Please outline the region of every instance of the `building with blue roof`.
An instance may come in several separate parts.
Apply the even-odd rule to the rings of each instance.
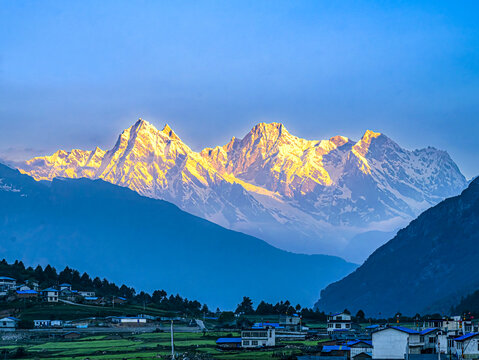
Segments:
[[[420,354],[423,344],[421,341],[421,334],[417,331],[406,327],[398,326],[386,326],[388,327],[380,328],[372,333],[372,359],[405,359],[405,356],[409,354]]]
[[[16,286],[16,280],[13,278],[5,276],[0,276],[0,296],[5,296],[10,290],[14,290],[14,289]]]
[[[51,287],[45,289],[40,292],[44,300],[45,301],[50,302],[54,302],[52,303],[58,302],[59,298],[59,290]]]
[[[216,339],[216,345],[221,348],[226,349],[232,349],[239,348],[241,347],[242,339],[239,337],[232,338],[225,337],[221,338]]]
[[[349,347],[351,349],[350,354],[350,358],[352,358],[362,353],[371,354],[372,352],[372,342],[368,340],[367,340],[355,339],[357,340],[348,341],[345,345]]]
[[[20,320],[14,317],[5,317],[0,319],[0,329],[3,331],[13,331],[16,329],[17,325]]]
[[[468,333],[454,339],[454,346],[451,352],[459,358],[474,359],[479,359],[479,333],[475,332],[473,333]]]

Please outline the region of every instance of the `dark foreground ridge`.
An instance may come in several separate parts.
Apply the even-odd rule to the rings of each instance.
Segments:
[[[391,240],[373,253],[363,265],[344,279],[328,286],[321,294],[317,307],[321,310],[329,311],[346,307],[353,311],[361,309],[367,313],[389,315],[399,311],[404,314],[447,312],[460,301],[461,297],[466,295],[479,288],[479,267],[477,263],[479,252],[479,180],[477,177],[461,195],[447,199],[422,214],[408,226],[402,230]]]

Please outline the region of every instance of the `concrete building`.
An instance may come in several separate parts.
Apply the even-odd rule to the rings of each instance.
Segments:
[[[459,358],[474,359],[479,359],[479,333],[470,333],[465,335],[464,335],[454,339],[454,346],[450,351]]]
[[[34,327],[37,328],[46,328],[51,326],[51,320],[34,320]]]
[[[273,327],[266,328],[254,328],[241,331],[242,348],[254,348],[270,346],[275,346],[276,344],[275,331],[277,330]]]
[[[17,299],[34,299],[38,298],[38,292],[34,290],[28,289],[30,290],[16,290],[15,295]]]
[[[10,290],[14,290],[16,286],[16,280],[13,278],[4,276],[0,276],[0,296],[5,296]]]
[[[372,355],[372,359],[405,359],[406,354],[420,354],[423,344],[420,342],[421,336],[419,332],[405,327],[393,326],[395,327],[388,327],[380,329],[372,333],[372,346],[373,344]]]
[[[41,294],[44,300],[48,302],[58,302],[59,296],[59,291],[56,289],[52,288],[48,288],[41,291]]]
[[[72,288],[71,284],[65,283],[61,284],[60,285],[60,291],[67,290],[71,291],[72,289]]]
[[[330,334],[334,332],[335,331],[342,331],[346,330],[347,331],[351,330],[352,326],[352,319],[351,315],[344,313],[337,313],[333,314],[330,314],[327,319],[327,324],[328,334]]]
[[[288,330],[299,331],[301,331],[301,318],[299,315],[295,314],[291,316],[285,315],[281,315],[279,321],[279,325],[283,327]]]
[[[427,328],[429,329],[425,329],[420,332],[420,342],[424,344],[423,347],[423,352],[435,353],[440,352],[441,352],[439,347],[438,349],[438,343],[440,343],[438,340],[438,335],[442,333],[442,330],[438,328]],[[447,343],[446,341],[446,345],[447,347]]]
[[[19,319],[12,317],[5,317],[0,319],[0,330],[3,331],[11,331],[15,330],[19,321]]]
[[[364,353],[368,355],[370,358],[372,355],[372,342],[367,340],[353,340],[355,341],[350,341],[345,344],[350,348],[350,357],[352,358],[359,354]]]
[[[217,339],[216,344],[219,348],[224,349],[233,349],[240,348],[242,343],[242,339],[240,338],[221,338]]]

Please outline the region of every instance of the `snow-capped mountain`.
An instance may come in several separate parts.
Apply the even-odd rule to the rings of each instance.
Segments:
[[[445,198],[460,193],[468,184],[456,165],[446,152],[431,148],[412,151],[405,150],[385,135],[368,130],[357,143],[341,135],[325,140],[305,140],[292,135],[280,123],[258,124],[242,139],[233,138],[228,144],[195,152],[182,142],[167,124],[161,131],[142,119],[121,133],[113,149],[106,151],[97,148],[93,151],[75,150],[68,152],[60,150],[50,156],[32,158],[19,169],[39,180],[50,180],[56,177],[103,179],[114,184],[130,188],[145,196],[167,200],[187,211],[231,229],[238,230],[264,239],[274,245],[287,250],[312,253],[317,252],[343,255],[349,239],[360,233],[373,230],[390,231],[405,224],[421,212]]]

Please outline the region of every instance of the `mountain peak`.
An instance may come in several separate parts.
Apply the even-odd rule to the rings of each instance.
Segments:
[[[171,128],[168,124],[165,124],[165,125],[161,131],[165,134],[170,138],[176,140],[180,140],[180,139],[176,134]]]

